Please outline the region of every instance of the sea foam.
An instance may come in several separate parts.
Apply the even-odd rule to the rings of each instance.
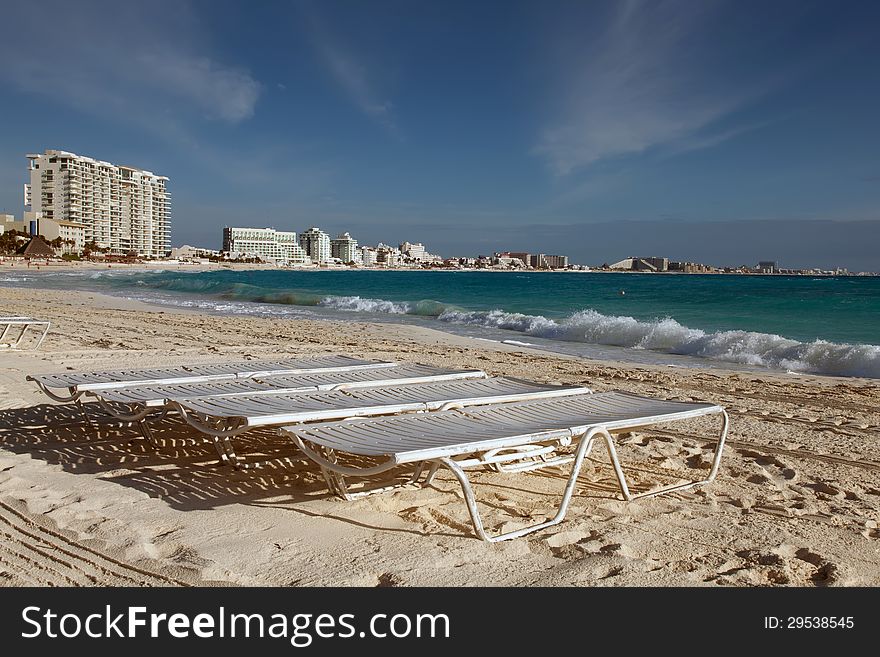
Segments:
[[[441,321],[516,331],[527,335],[555,340],[570,341],[656,351],[748,365],[766,367],[803,373],[880,378],[880,346],[859,344],[839,344],[821,340],[802,342],[777,335],[739,330],[710,332],[686,327],[670,317],[647,321],[625,316],[608,316],[589,309],[559,320],[539,316],[505,312],[500,310],[482,311],[447,310],[438,317]]]
[[[359,296],[327,296],[320,301],[317,305],[326,308],[354,312],[368,312],[392,314],[409,314],[412,309],[412,305],[406,302],[396,302],[379,299],[363,298]]]

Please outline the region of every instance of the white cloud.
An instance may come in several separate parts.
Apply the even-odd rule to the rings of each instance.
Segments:
[[[221,66],[206,57],[191,56],[163,51],[142,54],[139,59],[144,66],[144,75],[150,78],[156,86],[204,110],[207,115],[216,116],[230,122],[238,122],[251,117],[262,87],[246,70]]]
[[[629,1],[615,3],[610,23],[597,39],[581,48],[560,67],[562,74],[558,80],[561,108],[543,130],[533,151],[544,157],[556,174],[563,175],[603,160],[644,152],[650,148],[688,138],[742,106],[750,94],[736,89],[726,89],[700,72],[700,50],[696,47],[713,15],[716,3],[679,0],[661,2]],[[704,136],[702,140],[707,146],[723,141],[724,134]],[[741,131],[732,129],[727,136],[733,136]]]
[[[108,8],[107,4],[42,2],[12,5],[4,9],[4,19],[0,32],[0,79],[26,92],[44,96],[91,114],[144,125],[185,119],[190,113],[234,123],[252,117],[262,86],[244,69],[224,65],[214,60],[200,48],[200,33],[196,20],[189,20],[188,6],[183,3],[142,6],[132,3]]]

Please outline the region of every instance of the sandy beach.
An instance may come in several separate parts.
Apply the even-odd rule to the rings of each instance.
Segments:
[[[0,585],[133,585],[568,586],[767,586],[880,585],[880,387],[872,380],[627,365],[571,358],[508,345],[472,340],[414,326],[220,316],[176,311],[89,293],[0,288],[2,312],[51,319],[53,328],[39,351],[0,351]],[[161,449],[153,450],[133,428],[102,422],[92,427],[75,406],[55,404],[24,379],[27,374],[329,353],[480,370],[543,382],[584,384],[598,391],[618,389],[665,399],[710,401],[726,406],[731,418],[730,437],[717,480],[706,488],[628,503],[619,499],[603,448],[597,447],[585,466],[567,520],[554,528],[493,546],[474,538],[458,484],[443,471],[431,486],[346,502],[330,497],[319,471],[273,430],[254,430],[243,438],[241,452],[284,458],[259,470],[238,471],[217,464],[213,448],[198,441],[184,423],[171,415],[155,426]],[[621,436],[618,453],[639,490],[705,472],[718,422],[707,418]],[[510,529],[547,517],[566,481],[562,469],[522,474],[476,473],[475,479],[489,527]]]

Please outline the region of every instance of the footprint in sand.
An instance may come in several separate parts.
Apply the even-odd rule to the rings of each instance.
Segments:
[[[815,586],[827,586],[837,583],[841,578],[839,566],[812,550],[784,543],[768,551],[753,549],[739,550],[736,554],[743,562],[738,565],[726,562],[716,576],[706,579],[720,584],[787,585],[801,586],[811,584]]]
[[[748,482],[760,485],[772,483],[782,490],[788,484],[794,484],[798,478],[798,473],[786,463],[775,456],[749,450],[739,450],[740,454],[751,461],[757,468],[759,472],[746,478]]]
[[[812,483],[804,484],[804,488],[808,488],[814,491],[816,495],[819,499],[828,500],[832,499],[837,500],[842,500],[846,498],[853,499],[859,499],[857,495],[850,491],[845,491],[822,480],[816,480]]]
[[[795,552],[795,557],[816,567],[816,568],[810,579],[815,586],[826,586],[836,583],[840,578],[839,569],[836,564],[827,560],[819,554],[811,551],[807,548],[801,548]]]

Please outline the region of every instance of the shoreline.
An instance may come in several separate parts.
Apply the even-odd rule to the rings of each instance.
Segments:
[[[439,309],[424,313],[420,308],[421,302],[319,292],[290,290],[276,298],[241,294],[199,293],[183,287],[181,293],[164,291],[160,288],[90,284],[87,279],[103,276],[100,269],[89,268],[80,272],[12,271],[0,281],[20,282],[8,289],[67,290],[103,294],[102,287],[109,287],[107,294],[122,299],[136,299],[169,312],[201,312],[206,314],[377,323],[391,325],[414,324],[455,336],[529,347],[545,352],[598,361],[693,369],[775,374],[788,377],[812,376],[880,380],[877,359],[880,349],[874,342],[817,337],[790,338],[775,334],[772,327],[763,332],[747,328],[692,328],[671,318],[634,319],[625,312],[608,314],[588,310],[563,317],[525,314],[493,308],[477,309],[430,301],[429,305]],[[637,333],[620,343],[611,329],[629,333],[628,322],[637,324]],[[679,332],[676,343],[662,336],[669,319]],[[171,270],[169,275],[231,270],[211,268]],[[116,270],[106,273],[134,274],[142,272],[164,273],[169,270],[134,268],[123,271]],[[44,288],[34,288],[43,276],[59,282]],[[595,341],[589,342],[569,333],[582,330]],[[660,333],[660,343],[652,345],[654,330]]]
[[[685,366],[664,363],[632,362],[623,360],[599,358],[561,352],[525,344],[516,340],[502,341],[456,334],[442,329],[416,325],[352,320],[327,316],[307,319],[292,317],[264,318],[276,321],[311,322],[318,324],[325,322],[340,326],[352,323],[362,324],[384,333],[384,327],[390,326],[404,334],[411,333],[414,339],[434,341],[445,345],[511,353],[521,352],[610,367],[635,368],[658,372],[667,372],[671,369],[698,374],[753,376],[763,381],[790,382],[799,380],[814,383],[826,381],[830,384],[878,385],[878,380],[865,377],[843,376],[809,373],[795,373],[765,368],[738,368],[719,361],[712,361],[712,366],[701,366],[697,364]],[[75,291],[74,299],[82,306],[121,311],[138,311],[159,314],[185,315],[189,314],[211,317],[240,317],[216,313],[197,307],[183,307],[153,303],[98,292],[84,291]],[[58,298],[71,303],[69,291],[64,291]],[[242,319],[265,319],[258,316],[244,315]],[[0,300],[4,299],[1,291],[20,288],[6,288],[0,285]],[[41,289],[44,293],[54,291]]]
[[[235,270],[250,271],[256,270],[313,272],[342,271],[414,272],[447,272],[513,274],[584,274],[706,276],[788,277],[797,278],[811,277],[824,278],[859,278],[880,276],[878,272],[824,273],[818,272],[784,273],[705,271],[706,272],[609,270],[600,268],[578,269],[498,269],[494,268],[430,267],[327,266],[314,265],[308,266],[280,266],[268,263],[194,262],[163,260],[130,263],[120,262],[104,263],[97,261],[59,261],[32,260],[30,266],[26,259],[3,256],[0,260],[0,270],[32,267],[40,271],[59,270],[98,270],[115,269],[137,271],[146,271],[175,269],[181,271],[195,271]]]
[[[96,294],[0,287],[0,304],[10,313],[50,317],[54,325],[39,352],[0,352],[0,501],[20,515],[8,519],[60,546],[84,545],[122,565],[86,576],[58,565],[28,570],[8,566],[29,547],[18,529],[0,539],[0,584],[100,584],[126,582],[124,566],[151,573],[142,583],[158,583],[160,573],[194,584],[373,586],[389,580],[400,586],[530,585],[745,586],[878,585],[880,530],[880,388],[870,380],[682,369],[584,360],[511,345],[489,343],[406,325],[222,316],[165,309]],[[54,404],[25,381],[25,374],[153,366],[325,353],[466,368],[547,383],[587,385],[597,391],[617,389],[654,397],[711,401],[725,406],[731,414],[731,431],[720,474],[712,486],[629,504],[616,498],[604,453],[589,457],[567,520],[552,529],[493,546],[474,539],[451,475],[440,475],[432,486],[344,502],[329,496],[319,470],[297,459],[295,448],[272,431],[256,430],[241,439],[241,453],[284,455],[285,462],[256,470],[236,471],[216,465],[212,447],[198,442],[176,416],[156,424],[160,450],[148,448],[133,429],[110,424],[88,425],[74,406]],[[620,439],[621,458],[640,488],[689,476],[702,468],[714,424],[695,419],[692,424],[634,432]],[[564,484],[564,471],[550,470],[531,474],[474,473],[491,527],[511,528],[548,512]],[[101,414],[88,402],[86,413]]]

